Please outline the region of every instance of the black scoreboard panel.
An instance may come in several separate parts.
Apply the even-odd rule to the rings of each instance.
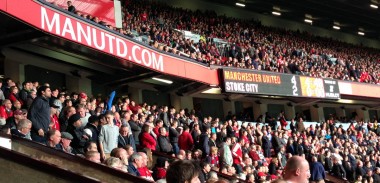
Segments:
[[[301,97],[323,98],[330,99],[339,99],[340,97],[338,83],[336,80],[330,79],[315,78],[311,77],[270,72],[251,70],[239,69],[234,69],[226,68],[222,70],[224,89],[225,92],[236,93],[255,94],[274,95],[286,96]]]

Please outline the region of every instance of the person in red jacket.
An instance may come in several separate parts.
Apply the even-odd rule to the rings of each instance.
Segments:
[[[10,86],[10,92],[9,99],[10,99],[12,103],[16,101],[20,101],[21,102],[21,106],[22,104],[21,100],[19,100],[18,94],[19,90],[16,86],[12,86],[11,88]]]
[[[184,151],[191,150],[192,150],[194,143],[193,139],[190,133],[189,132],[189,127],[186,125],[184,125],[182,134],[179,137],[178,141],[178,145],[181,150],[186,150]]]
[[[169,165],[168,160],[167,158],[163,157],[158,157],[156,163],[155,167],[153,169],[153,177],[156,181],[160,179],[165,179],[166,177],[166,171]]]
[[[140,137],[140,143],[143,148],[147,148],[152,150],[152,151],[156,150],[156,143],[157,143],[155,139],[150,134],[150,130],[151,130],[149,125],[145,124],[144,125],[141,132]]]
[[[0,106],[0,118],[4,119],[4,123],[6,119],[12,116],[13,116],[12,105],[11,101],[9,99],[5,99],[2,106]],[[3,125],[6,123],[2,124]]]

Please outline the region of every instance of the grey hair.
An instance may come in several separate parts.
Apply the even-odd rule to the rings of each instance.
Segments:
[[[21,120],[20,120],[17,126],[17,129],[20,130],[23,128],[28,128],[28,125],[33,123],[28,119],[23,119]]]
[[[133,162],[137,159],[143,158],[142,157],[140,154],[136,153],[135,153],[131,155],[130,160],[132,162]]]
[[[111,157],[105,160],[105,164],[110,167],[117,168],[122,164],[121,160],[119,158]]]

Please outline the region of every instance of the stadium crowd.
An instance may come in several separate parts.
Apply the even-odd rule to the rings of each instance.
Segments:
[[[294,31],[262,26],[259,21],[249,20],[242,20],[218,15],[212,11],[195,11],[179,8],[174,8],[158,2],[127,0],[123,9],[123,28],[119,29],[113,27],[95,17],[75,10],[71,2],[69,11],[83,17],[105,26],[129,37],[138,37],[143,36],[147,37],[146,42],[157,49],[184,56],[209,65],[220,65],[225,66],[294,74],[298,74],[316,77],[362,82],[375,84],[379,84],[379,53],[377,49],[345,43],[328,38],[318,37],[305,32]],[[189,31],[197,35],[198,41],[185,36],[182,31]],[[222,40],[223,44],[216,40]]]
[[[230,115],[222,120],[208,116],[202,116],[200,112],[193,110],[177,109],[167,106],[159,106],[152,104],[138,104],[127,97],[119,99],[114,92],[107,98],[88,97],[85,92],[69,94],[56,88],[50,88],[48,84],[26,81],[19,86],[8,77],[1,82],[0,98],[2,102],[0,109],[0,123],[3,132],[35,141],[64,152],[74,154],[98,163],[103,163],[109,166],[146,179],[159,182],[210,182],[222,181],[216,172],[238,178],[231,181],[262,182],[285,180],[291,182],[293,174],[299,176],[299,180],[309,180],[313,182],[324,182],[327,173],[352,182],[380,182],[380,129],[377,120],[368,123],[353,120],[348,130],[335,125],[336,120],[330,119],[317,125],[305,128],[302,116],[287,117],[283,112],[277,117],[264,116],[260,123],[238,123],[236,116]],[[184,53],[193,59],[209,64],[306,75],[372,83],[378,84],[377,50],[347,44],[302,33],[288,31],[261,26],[258,22],[246,21],[217,16],[212,12],[194,12],[145,1],[129,1],[124,10],[125,19],[124,27],[120,32],[131,37],[135,31],[140,35],[147,35],[154,47],[177,54]],[[173,29],[189,30],[202,36],[199,43],[186,39]],[[212,38],[224,39],[231,44],[226,56],[221,54]],[[189,167],[189,179],[176,180],[182,167]],[[97,18],[75,12],[75,7],[70,7],[69,11],[102,24]],[[159,157],[153,165],[153,152],[167,154]],[[287,166],[294,165],[296,160],[303,166]],[[290,120],[290,129],[285,128]]]
[[[151,105],[144,103],[140,105],[126,97],[122,98],[115,97],[115,92],[105,99],[101,98],[90,98],[83,92],[70,94],[55,88],[50,88],[48,83],[40,86],[38,82],[24,81],[20,87],[8,77],[3,82],[0,93],[0,98],[3,104],[0,108],[0,123],[3,132],[35,141],[64,152],[74,154],[98,163],[102,163],[133,175],[156,181],[179,182],[166,176],[170,169],[170,163],[180,161],[187,166],[194,166],[197,171],[193,175],[202,182],[213,182],[220,181],[217,172],[235,177],[235,181],[258,182],[266,182],[290,176],[290,171],[306,171],[303,178],[315,182],[323,182],[326,178],[326,172],[342,179],[354,182],[380,182],[380,128],[377,121],[366,123],[362,121],[353,121],[347,130],[339,126],[335,126],[335,122],[332,118],[323,123],[305,128],[302,116],[296,116],[288,122],[286,116],[283,112],[277,117],[272,117],[267,114],[262,122],[257,123],[245,122],[239,124],[234,115],[228,115],[224,121],[208,116],[202,116],[200,112],[192,110],[178,109],[166,106]],[[305,162],[311,164],[302,168],[287,165],[292,158],[296,160],[301,158]],[[162,153],[153,165],[153,153]]]

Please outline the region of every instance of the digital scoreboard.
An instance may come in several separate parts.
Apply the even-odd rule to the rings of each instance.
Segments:
[[[222,71],[224,90],[225,92],[236,93],[254,94],[275,95],[285,96],[302,97],[322,98],[331,99],[339,99],[340,97],[338,82],[333,79],[327,79],[287,74],[271,72],[260,71],[240,69],[234,69],[224,68]]]

